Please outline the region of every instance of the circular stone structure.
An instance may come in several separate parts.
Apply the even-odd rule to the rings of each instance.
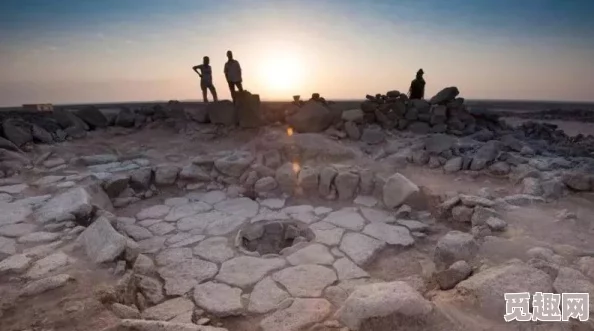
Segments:
[[[300,243],[309,242],[315,238],[314,232],[308,228],[308,224],[298,221],[286,221],[263,221],[248,225],[239,231],[238,236],[238,243],[242,249],[256,255],[281,254],[284,249],[291,247]]]

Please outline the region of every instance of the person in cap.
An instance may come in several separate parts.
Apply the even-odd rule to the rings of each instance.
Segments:
[[[411,83],[409,91],[409,98],[412,99],[422,99],[424,98],[424,94],[425,86],[426,83],[423,77],[424,72],[423,69],[419,69],[417,73],[416,72],[416,77]]]
[[[203,98],[204,103],[208,103],[207,90],[210,90],[211,93],[215,102],[218,101],[216,89],[213,84],[212,73],[212,69],[210,65],[209,57],[204,55],[203,60],[203,64],[192,67],[193,70],[201,77],[200,84],[202,90]]]

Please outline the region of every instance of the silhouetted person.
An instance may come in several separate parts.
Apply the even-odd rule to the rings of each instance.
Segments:
[[[235,102],[236,89],[235,91],[236,86],[239,92],[243,91],[242,82],[242,74],[240,65],[237,60],[233,59],[233,55],[230,50],[226,53],[228,60],[225,64],[224,69],[225,76],[228,83],[232,98]]]
[[[412,99],[423,99],[424,97],[425,84],[426,84],[424,79],[423,76],[424,72],[420,68],[416,74],[416,78],[411,82],[411,85],[409,91],[409,98]]]
[[[207,88],[211,93],[215,102],[218,101],[217,94],[216,90],[213,84],[212,75],[212,69],[209,63],[209,57],[204,55],[203,60],[203,64],[195,66],[192,68],[201,78],[200,84],[201,86],[203,97],[203,101],[208,104]]]

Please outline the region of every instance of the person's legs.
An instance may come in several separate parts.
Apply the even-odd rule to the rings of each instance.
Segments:
[[[240,82],[238,83],[236,83],[239,92],[243,92],[243,90],[242,83]]]
[[[201,82],[201,88],[203,97],[203,101],[204,103],[208,103],[207,90],[207,84],[206,84],[203,82]]]
[[[231,95],[233,101],[235,101],[235,85],[234,83],[229,81],[228,83]]]
[[[209,88],[211,93],[213,97],[213,99],[216,103],[218,100],[216,89],[213,84],[210,84]]]

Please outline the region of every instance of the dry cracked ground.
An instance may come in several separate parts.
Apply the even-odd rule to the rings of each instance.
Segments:
[[[270,126],[255,130],[231,129],[191,123],[182,130],[166,126],[140,129],[111,128],[89,132],[86,138],[50,145],[37,145],[26,155],[35,162],[14,176],[0,180],[0,329],[5,331],[30,330],[262,331],[431,330],[593,330],[592,321],[565,323],[504,323],[504,292],[588,292],[594,299],[594,209],[592,193],[571,188],[592,177],[567,178],[569,158],[522,153],[527,162],[506,167],[500,164],[481,171],[460,170],[465,166],[442,162],[436,157],[472,141],[444,134],[417,134],[390,130],[376,131],[361,140],[337,139],[336,133],[287,134],[286,126]]]

